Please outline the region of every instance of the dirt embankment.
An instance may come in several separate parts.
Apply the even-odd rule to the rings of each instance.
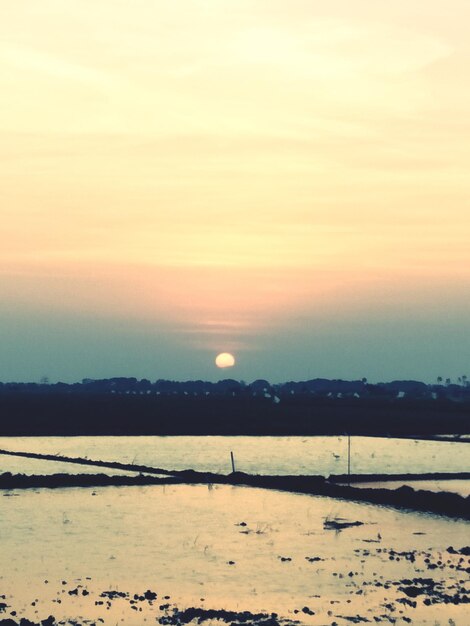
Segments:
[[[423,511],[455,518],[470,519],[470,498],[447,492],[436,493],[404,486],[394,490],[382,489],[357,488],[335,484],[320,476],[257,476],[236,472],[227,476],[223,475],[185,470],[163,478],[150,475],[122,476],[107,476],[103,474],[57,474],[46,476],[31,476],[6,474],[0,475],[0,489],[83,487],[153,485],[154,484],[225,484],[263,488],[370,503],[417,511]]]

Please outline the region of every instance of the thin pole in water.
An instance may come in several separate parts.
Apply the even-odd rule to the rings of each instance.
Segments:
[[[232,471],[234,474],[236,470],[235,469],[235,465],[233,451],[230,452],[231,457]]]
[[[348,435],[348,486],[350,486],[350,474],[351,466],[350,462],[351,448],[351,438],[349,434]]]

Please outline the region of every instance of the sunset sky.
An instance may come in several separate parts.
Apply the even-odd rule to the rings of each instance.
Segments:
[[[267,378],[273,382],[320,377],[383,380],[414,378],[428,381],[470,373],[470,3],[466,0],[172,0],[1,0],[0,19],[0,380],[74,380],[115,376],[186,379]],[[238,364],[222,372],[213,365],[216,353],[233,352]]]

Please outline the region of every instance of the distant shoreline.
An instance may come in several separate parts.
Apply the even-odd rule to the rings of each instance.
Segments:
[[[349,435],[434,438],[438,435],[470,435],[470,403],[453,401],[449,399],[369,397],[330,398],[322,395],[308,394],[283,396],[274,402],[272,398],[244,394],[199,396],[175,395],[122,395],[102,392],[98,393],[29,391],[10,390],[0,392],[0,436],[160,435],[301,436],[328,435]]]

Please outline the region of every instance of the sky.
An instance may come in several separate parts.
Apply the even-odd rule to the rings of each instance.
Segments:
[[[1,0],[0,11],[0,381],[36,381],[47,375],[52,382],[121,376],[179,379],[266,378],[273,382],[314,378],[367,378],[372,381],[412,378],[427,381],[470,374],[470,49],[468,0],[288,0],[21,0]],[[223,371],[214,366],[216,353],[233,352],[237,365]]]

